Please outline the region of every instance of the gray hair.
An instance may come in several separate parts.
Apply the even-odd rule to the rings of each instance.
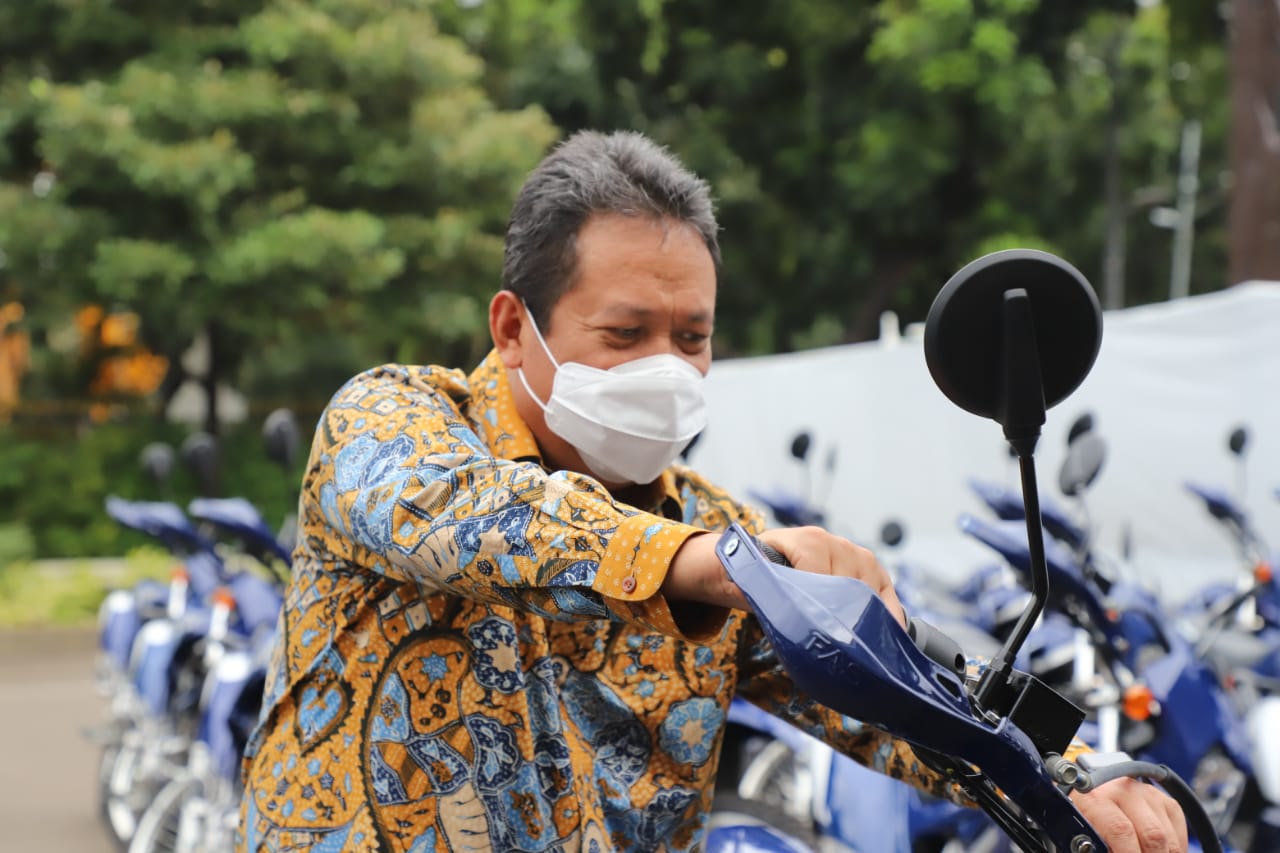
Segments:
[[[531,172],[516,198],[506,233],[502,286],[522,298],[541,329],[547,333],[552,308],[573,284],[577,263],[576,238],[583,225],[593,214],[616,214],[674,220],[696,229],[710,252],[718,277],[721,259],[713,204],[708,184],[684,167],[669,151],[636,132],[621,131],[607,134],[582,130],[561,143]]]

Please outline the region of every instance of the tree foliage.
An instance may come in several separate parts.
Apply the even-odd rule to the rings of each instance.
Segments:
[[[1168,10],[1112,0],[1066,4],[1032,0],[884,0],[870,5],[811,0],[761,6],[745,16],[724,0],[693,4],[635,0],[603,4],[572,0],[490,0],[452,11],[443,21],[487,59],[487,83],[502,104],[542,103],[562,127],[637,127],[657,137],[713,182],[719,196],[727,265],[718,327],[722,351],[771,351],[873,336],[880,311],[891,307],[917,320],[949,273],[985,250],[1028,244],[1061,252],[1096,279],[1100,270],[1104,230],[1103,144],[1113,99],[1119,104],[1121,149],[1130,250],[1129,302],[1155,299],[1167,278],[1168,236],[1145,223],[1146,207],[1172,199],[1181,122],[1196,117],[1206,125],[1206,171],[1212,188],[1221,165],[1223,66],[1221,45],[1206,42],[1171,53]],[[1217,218],[1202,225],[1197,288],[1221,286],[1221,243]]]
[[[485,347],[484,301],[498,278],[507,205],[523,177],[556,136],[552,124],[537,105],[497,110],[480,86],[484,65],[456,38],[440,33],[427,0],[273,0],[267,3],[209,0],[196,7],[158,2],[122,4],[35,1],[0,14],[0,51],[11,57],[0,79],[0,129],[7,182],[0,186],[0,246],[5,251],[8,291],[28,303],[58,293],[60,310],[85,301],[128,306],[142,316],[144,333],[156,349],[176,358],[199,331],[213,333],[216,372],[234,378],[241,367],[262,386],[306,377],[308,359],[338,350],[343,371],[384,358],[473,360]]]
[[[869,337],[886,307],[918,320],[948,273],[994,247],[1029,244],[1059,251],[1097,280],[1108,219],[1103,184],[1109,130],[1118,140],[1130,304],[1160,297],[1167,279],[1169,235],[1146,222],[1150,206],[1173,201],[1179,131],[1188,118],[1206,127],[1195,288],[1221,285],[1226,63],[1220,38],[1190,38],[1185,4],[1137,6],[1128,0],[886,0],[864,5],[818,0],[765,5],[746,15],[729,2],[537,0],[208,0],[195,11],[152,0],[125,5],[38,0],[0,14],[0,137],[0,247],[5,253],[8,298],[44,302],[32,319],[91,300],[139,311],[148,341],[172,363],[194,334],[215,321],[220,362],[261,392],[284,387],[320,394],[353,365],[389,358],[465,363],[485,347],[484,300],[498,281],[501,227],[519,181],[561,128],[638,128],[665,143],[712,183],[719,198],[726,262],[718,342],[723,353],[785,350]]]
[[[667,145],[712,184],[718,200],[725,260],[715,344],[721,356],[795,349],[869,338],[885,308],[917,321],[951,271],[988,250],[1027,245],[1058,251],[1100,284],[1107,233],[1123,235],[1128,304],[1164,297],[1171,235],[1147,221],[1151,208],[1175,202],[1179,131],[1193,118],[1205,128],[1193,291],[1225,284],[1227,91],[1226,28],[1217,9],[1193,2],[1005,0],[795,0],[744,7],[728,0],[218,0],[26,0],[0,5],[0,306],[18,306],[4,328],[25,392],[81,396],[101,387],[107,359],[130,355],[129,387],[145,387],[166,362],[165,394],[176,389],[187,349],[199,333],[212,341],[214,372],[249,392],[259,411],[294,400],[317,408],[351,372],[388,359],[468,365],[488,347],[484,305],[499,281],[502,231],[518,185],[555,138],[578,128],[639,129]],[[0,439],[11,458],[0,474],[39,553],[110,549],[117,532],[97,510],[109,489],[146,496],[132,462],[145,438],[180,439],[178,427],[135,420],[82,433],[20,414]],[[75,326],[92,316],[136,318],[138,338],[124,352]],[[235,479],[260,468],[246,455],[227,468],[226,487],[263,500],[266,484]],[[250,445],[240,430],[226,435],[228,449]]]

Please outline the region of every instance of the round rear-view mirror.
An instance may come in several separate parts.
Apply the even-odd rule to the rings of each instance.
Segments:
[[[889,547],[896,547],[904,541],[905,537],[905,531],[902,524],[895,520],[891,520],[883,525],[880,532],[880,537],[883,544]]]
[[[1081,435],[1070,447],[1059,473],[1059,486],[1063,494],[1072,497],[1082,494],[1093,484],[1102,469],[1106,455],[1106,442],[1098,433],[1088,432]]]
[[[264,421],[263,434],[266,453],[268,458],[287,469],[292,468],[297,457],[300,445],[299,429],[293,412],[285,407],[271,412]]]
[[[793,457],[802,461],[806,460],[812,441],[811,436],[807,431],[803,431],[794,436],[790,446],[790,452]]]
[[[1102,336],[1102,313],[1097,297],[1085,277],[1068,262],[1044,251],[1020,249],[992,253],[971,262],[951,277],[935,299],[928,316],[923,344],[929,370],[938,387],[953,403],[971,413],[996,420],[1006,427],[1006,376],[1028,366],[1008,364],[1005,356],[1007,297],[1025,290],[1029,308],[1045,409],[1059,403],[1082,383],[1097,358]]]
[[[203,494],[212,494],[216,489],[219,461],[219,453],[217,440],[207,432],[196,432],[186,438],[181,445],[179,452],[183,462],[196,478],[199,491]]]
[[[175,452],[169,444],[162,442],[154,442],[145,446],[140,455],[140,464],[145,475],[157,485],[164,485],[172,475],[175,459]]]
[[[1067,438],[1067,444],[1069,448],[1080,436],[1093,430],[1094,428],[1094,419],[1092,413],[1086,412],[1076,418],[1069,428]]]
[[[1228,447],[1232,455],[1241,456],[1246,448],[1248,443],[1248,430],[1243,426],[1237,426],[1230,434],[1228,440]]]

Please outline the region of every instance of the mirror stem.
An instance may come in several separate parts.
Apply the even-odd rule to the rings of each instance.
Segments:
[[[1017,654],[1047,601],[1049,586],[1034,460],[1034,452],[1045,418],[1045,405],[1034,319],[1027,290],[1016,288],[1004,292],[1003,311],[1003,351],[1004,381],[999,420],[1004,427],[1004,434],[1018,456],[1029,545],[1032,598],[998,655],[990,662],[975,691],[975,697],[984,708],[998,700],[1006,685]]]
[[[1045,606],[1049,591],[1049,581],[1046,562],[1042,520],[1039,502],[1034,458],[1030,454],[1018,456],[1023,493],[1030,562],[1031,586],[1031,600],[1021,615],[1000,652],[991,660],[976,689],[975,696],[983,707],[988,707],[999,695],[1007,681],[1018,652]]]

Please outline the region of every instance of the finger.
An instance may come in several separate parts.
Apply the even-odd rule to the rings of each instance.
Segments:
[[[904,611],[888,573],[868,550],[817,527],[803,527],[768,530],[761,534],[760,538],[781,552],[795,568],[813,573],[853,577],[865,583],[879,596],[896,620],[902,625],[906,624]]]
[[[905,630],[907,624],[906,620],[905,611],[894,588],[890,585],[884,591],[879,594],[892,615]]]
[[[851,553],[850,560],[856,563],[857,576],[871,587],[881,599],[895,619],[905,628],[906,624],[905,612],[888,572],[879,562],[871,551],[853,543],[844,542]]]
[[[1129,817],[1115,802],[1096,790],[1089,795],[1081,796],[1077,801],[1080,812],[1101,837],[1110,853],[1143,853],[1137,834]]]
[[[1161,794],[1159,798],[1159,804],[1164,810],[1174,830],[1177,844],[1176,850],[1185,851],[1189,848],[1188,826],[1185,815],[1177,802],[1167,795]]]
[[[870,551],[847,540],[833,538],[833,549],[834,573],[859,579],[878,594],[889,582],[887,573],[879,565]]]
[[[792,560],[793,566],[804,571],[819,574],[837,574],[837,559],[835,551],[840,540],[821,528],[809,526],[791,530],[794,539],[796,559]]]
[[[837,562],[835,552],[838,542],[832,535],[817,527],[808,526],[795,529],[796,535],[804,561],[802,568],[812,573],[825,574],[836,574]],[[796,567],[802,567],[798,562]]]
[[[906,614],[888,573],[871,552],[857,544],[841,539],[840,557],[849,570],[845,574],[851,574],[868,585],[881,600],[902,628],[906,628]]]
[[[780,528],[763,531],[758,538],[778,551],[792,567],[805,571],[816,571],[809,541],[804,528]]]
[[[1151,786],[1143,785],[1144,790],[1125,800],[1125,810],[1138,837],[1142,853],[1169,853],[1176,849],[1186,849],[1177,847],[1177,833],[1168,814],[1155,798],[1164,796]]]

